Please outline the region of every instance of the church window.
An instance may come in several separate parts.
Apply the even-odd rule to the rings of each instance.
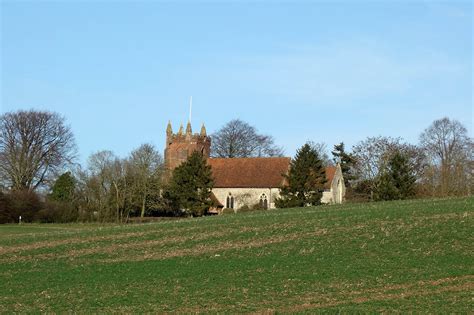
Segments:
[[[259,205],[261,209],[267,210],[268,208],[268,203],[267,198],[265,194],[262,194],[260,197]]]
[[[226,204],[226,208],[228,208],[233,209],[234,207],[234,198],[230,192],[228,196],[227,195]]]

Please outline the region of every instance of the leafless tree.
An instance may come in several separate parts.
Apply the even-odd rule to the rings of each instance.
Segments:
[[[273,137],[266,135],[262,135],[258,134],[256,128],[238,119],[234,119],[229,122],[219,130],[211,136],[212,140],[211,156],[215,157],[228,158],[257,157],[283,156],[283,152],[282,148],[275,145]]]
[[[117,157],[110,151],[104,150],[94,153],[89,157],[87,170],[83,172],[82,176],[84,185],[84,198],[87,202],[88,208],[95,213],[99,220],[110,220],[113,215],[113,211],[110,206],[110,203],[113,186],[112,181],[112,166]]]
[[[420,136],[420,144],[425,150],[431,160],[432,177],[431,180],[436,195],[436,190],[435,186],[439,186],[439,194],[443,196],[454,194],[467,194],[471,193],[472,184],[473,162],[473,141],[468,135],[467,129],[458,121],[446,117],[434,121]]]
[[[103,220],[111,220],[122,221],[128,217],[130,209],[129,204],[131,197],[131,181],[128,175],[129,171],[128,161],[119,158],[110,151],[104,150],[93,154],[89,157],[88,164],[88,169],[79,176],[82,180],[80,181],[83,194],[83,200],[86,201],[87,207],[92,211],[96,213],[96,219]]]
[[[365,140],[358,142],[353,148],[353,154],[356,160],[355,169],[355,174],[359,181],[364,181],[366,185],[368,185],[371,192],[375,189],[376,182],[375,179],[379,176],[381,171],[389,160],[393,153],[399,152],[408,157],[412,168],[417,178],[421,177],[425,170],[427,164],[425,155],[419,147],[403,142],[401,138],[396,138],[379,136],[377,137],[369,137]]]
[[[129,211],[130,210],[126,201],[130,200],[130,182],[128,174],[128,161],[116,158],[110,166],[110,178],[113,189],[114,196],[111,199],[115,206],[115,210],[116,220],[121,222],[128,217]]]
[[[148,201],[151,201],[149,196],[159,194],[159,190],[160,180],[162,176],[163,168],[163,159],[159,152],[150,144],[144,144],[132,152],[128,160],[130,174],[133,179],[133,196],[134,202],[138,204],[140,208],[140,216],[144,217]]]
[[[34,190],[47,182],[49,178],[55,175],[76,158],[76,147],[72,131],[65,123],[63,118],[55,113],[40,111],[30,110],[5,113],[0,116],[0,179],[3,185],[14,190]]]
[[[108,221],[112,220],[121,221],[127,220],[131,213],[137,211],[143,217],[147,209],[160,207],[160,189],[163,161],[161,156],[151,144],[144,144],[132,152],[128,158],[122,159],[116,156],[110,151],[104,150],[93,154],[89,157],[87,170],[78,172],[78,188],[85,211],[94,219]]]

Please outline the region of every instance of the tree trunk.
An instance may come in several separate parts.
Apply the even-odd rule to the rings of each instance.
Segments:
[[[116,213],[117,221],[120,222],[120,214],[119,197],[119,192],[117,183],[114,181],[113,183],[115,188],[116,194]]]
[[[143,218],[145,213],[145,205],[146,199],[145,195],[142,199],[141,215],[141,218]]]

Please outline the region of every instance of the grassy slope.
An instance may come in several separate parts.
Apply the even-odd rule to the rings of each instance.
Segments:
[[[311,312],[316,309],[373,311],[406,310],[440,312],[472,312],[474,284],[473,237],[474,198],[461,199],[396,202],[266,211],[243,214],[126,226],[112,225],[29,225],[0,227],[0,311],[48,311],[109,312],[178,311],[185,312],[208,311],[254,311]]]

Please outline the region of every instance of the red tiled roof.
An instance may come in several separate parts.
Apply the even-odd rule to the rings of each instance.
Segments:
[[[329,189],[331,185],[333,179],[336,171],[336,167],[334,166],[329,166],[325,168],[327,182],[325,184],[325,188],[327,188]]]
[[[214,188],[277,188],[282,186],[284,179],[282,175],[287,173],[290,165],[290,158],[286,157],[273,157],[269,158],[214,158],[208,159],[208,164],[211,166],[214,179]],[[336,168],[333,166],[326,167],[327,182],[325,186],[329,188],[335,173]]]
[[[214,188],[276,188],[281,186],[283,182],[283,174],[287,173],[289,166],[290,158],[282,157],[273,157],[269,158],[212,158],[208,160],[208,164],[211,165],[214,179]]]

